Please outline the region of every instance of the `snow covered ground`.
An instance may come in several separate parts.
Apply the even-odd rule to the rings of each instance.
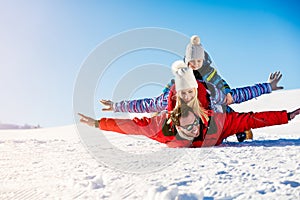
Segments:
[[[161,144],[142,137],[125,136],[120,134],[109,132],[104,132],[105,140],[110,142],[112,146],[108,147],[96,142],[93,148],[98,150],[98,155],[87,145],[82,143],[76,125],[43,129],[15,130],[0,130],[0,199],[158,199],[203,199],[207,200],[224,199],[300,199],[300,118],[299,116],[287,125],[258,129],[254,130],[254,141],[238,143],[234,137],[229,138],[228,142],[218,147],[198,149],[170,149]],[[253,101],[234,106],[235,110],[240,111],[279,110],[286,109],[290,111],[300,107],[300,90],[277,91],[270,95],[265,95]],[[132,163],[132,159],[122,160],[126,155],[116,153],[116,149],[127,154],[140,159]],[[85,126],[91,132],[96,130]],[[162,158],[157,160],[155,155]],[[102,151],[103,161],[100,155]]]

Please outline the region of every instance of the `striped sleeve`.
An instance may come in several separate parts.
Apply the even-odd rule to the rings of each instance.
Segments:
[[[272,91],[271,85],[268,83],[264,83],[260,84],[256,84],[253,86],[249,86],[241,88],[231,89],[231,93],[233,98],[233,102],[236,103],[241,103],[252,99],[260,96],[263,94],[271,93]]]
[[[163,92],[160,96],[151,98],[147,98],[135,100],[121,101],[113,104],[114,110],[115,112],[119,112],[140,113],[145,113],[160,112],[167,109],[169,92],[170,92],[170,88],[174,85],[175,82],[173,78],[165,87],[163,90]]]
[[[139,113],[145,113],[160,112],[164,110],[166,110],[168,103],[168,99],[169,91],[166,92],[157,97],[151,98],[147,98],[135,100],[122,101],[120,102],[114,103],[114,111],[117,112]]]

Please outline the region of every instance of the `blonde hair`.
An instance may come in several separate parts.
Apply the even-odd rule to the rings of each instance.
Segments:
[[[208,122],[209,118],[209,111],[202,107],[201,103],[198,99],[198,90],[196,88],[192,88],[195,90],[195,95],[193,99],[187,103],[184,103],[191,108],[192,108],[193,112],[199,117],[204,124],[206,124]],[[175,108],[172,110],[178,110],[179,107],[180,109],[182,105],[182,101],[183,101],[177,93],[177,98]]]

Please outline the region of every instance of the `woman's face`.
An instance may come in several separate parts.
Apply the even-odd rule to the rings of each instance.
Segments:
[[[200,69],[202,67],[203,63],[203,59],[196,59],[198,60],[193,60],[189,61],[188,65],[191,69],[196,70]]]
[[[180,90],[179,92],[179,96],[185,103],[189,103],[196,95],[196,89],[194,88],[191,88],[189,89]]]

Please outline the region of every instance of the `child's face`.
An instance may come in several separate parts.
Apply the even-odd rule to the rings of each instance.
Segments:
[[[189,61],[189,63],[188,64],[191,69],[196,70],[200,69],[202,67],[203,63],[203,59],[196,59],[198,60],[193,60]]]
[[[179,93],[179,97],[186,103],[190,102],[196,95],[196,89],[194,88],[191,88],[189,89],[180,90]]]

